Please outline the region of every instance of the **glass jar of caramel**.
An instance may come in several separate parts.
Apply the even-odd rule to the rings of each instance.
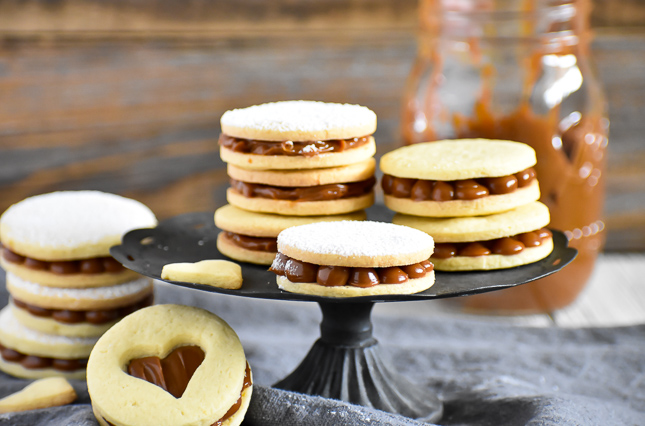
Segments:
[[[589,0],[420,0],[420,26],[418,55],[407,82],[402,111],[402,135],[405,144],[444,139],[467,138],[505,139],[527,143],[537,151],[537,173],[542,195],[541,199],[551,210],[551,228],[563,230],[579,254],[572,264],[550,277],[512,289],[465,298],[461,301],[468,310],[508,313],[548,312],[569,305],[583,288],[593,269],[594,263],[604,241],[602,214],[604,195],[604,175],[608,124],[605,99],[590,64]]]

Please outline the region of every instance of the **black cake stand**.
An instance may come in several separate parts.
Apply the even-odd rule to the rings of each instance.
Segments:
[[[503,289],[530,282],[554,273],[573,260],[578,251],[567,246],[567,239],[561,232],[553,231],[554,250],[548,257],[536,263],[510,269],[484,272],[436,272],[436,283],[430,289],[415,294],[370,296],[346,298],[335,298],[289,293],[277,288],[275,276],[267,267],[242,263],[243,285],[240,290],[230,290],[192,283],[167,281],[172,284],[205,291],[247,297],[318,302],[322,312],[321,335],[299,366],[288,376],[273,386],[278,388],[341,400],[431,422],[439,420],[442,414],[442,403],[438,398],[419,386],[411,383],[382,358],[379,345],[372,335],[371,312],[375,302],[388,302],[425,300],[463,296]],[[148,277],[160,280],[163,266],[170,263],[199,261],[206,259],[228,259],[217,251],[216,240],[219,230],[215,227],[212,212],[184,214],[161,222],[156,228],[135,230],[124,235],[122,245],[111,248],[111,255],[128,268]],[[392,214],[382,206],[375,206],[368,210],[368,219],[389,222]]]

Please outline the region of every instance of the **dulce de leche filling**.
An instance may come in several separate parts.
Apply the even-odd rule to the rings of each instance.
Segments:
[[[369,141],[370,136],[357,137],[348,139],[341,139],[318,141],[306,141],[302,142],[290,141],[266,141],[237,138],[222,134],[219,136],[219,145],[233,151],[248,154],[263,155],[299,156],[310,157],[324,153],[336,153],[341,152],[367,144]]]
[[[381,284],[402,284],[411,279],[421,278],[433,270],[434,265],[427,260],[410,265],[381,268],[358,268],[337,266],[319,265],[300,261],[278,253],[270,269],[268,269],[277,275],[284,276],[292,282],[297,283],[317,283],[324,286],[342,286],[346,285],[365,288]]]
[[[308,187],[282,187],[244,182],[233,179],[230,180],[231,187],[240,194],[248,198],[257,197],[277,200],[304,201],[325,201],[358,197],[370,193],[376,182],[376,178],[372,177],[369,179],[357,182],[320,185]]]
[[[61,275],[79,274],[117,273],[126,269],[117,261],[111,257],[103,257],[79,260],[63,261],[43,261],[20,255],[4,247],[2,253],[5,260],[11,263],[24,266],[33,270],[46,271]]]
[[[170,393],[176,398],[181,398],[191,378],[206,356],[202,349],[195,345],[177,347],[163,359],[156,356],[145,357],[131,360],[127,368],[128,374],[158,386]],[[246,365],[243,386],[238,400],[227,412],[222,418],[215,422],[210,426],[219,426],[238,411],[242,402],[242,392],[252,385],[250,368],[247,362]]]
[[[548,240],[552,238],[552,233],[547,229],[543,228],[538,230],[493,240],[461,243],[436,243],[434,252],[431,258],[446,259],[457,256],[477,257],[494,254],[501,255],[512,255],[521,253],[526,248],[538,247]]]
[[[275,253],[277,250],[277,237],[258,237],[248,236],[227,231],[223,231],[224,237],[236,246],[249,250]]]
[[[27,369],[40,369],[51,368],[60,371],[69,372],[86,368],[88,359],[62,359],[36,356],[34,355],[26,355],[22,353],[6,347],[0,344],[0,354],[5,362],[17,363]]]
[[[481,198],[491,195],[496,195],[512,193],[519,188],[527,187],[536,177],[534,168],[529,168],[513,175],[490,178],[471,179],[451,181],[438,181],[395,177],[390,175],[384,175],[381,183],[385,194],[400,198],[410,198],[414,201],[433,201],[472,200]]]
[[[139,309],[152,305],[155,296],[152,293],[143,299],[132,304],[117,308],[102,310],[76,310],[48,309],[29,304],[14,298],[13,302],[16,307],[27,311],[34,316],[45,318],[50,318],[58,322],[68,324],[88,323],[96,325],[104,324],[122,318]]]

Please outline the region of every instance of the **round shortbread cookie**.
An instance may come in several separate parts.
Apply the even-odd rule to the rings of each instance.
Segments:
[[[12,376],[27,379],[37,379],[49,377],[63,377],[69,380],[84,380],[86,376],[86,369],[75,370],[70,372],[51,368],[37,369],[28,369],[22,366],[21,364],[13,362],[8,362],[0,357],[0,370]]]
[[[445,259],[431,258],[436,270],[445,271],[461,271],[482,270],[505,269],[532,263],[547,257],[553,251],[553,240],[549,239],[541,245],[536,247],[526,248],[521,253],[510,255],[499,255],[493,254],[482,256],[473,257],[465,256],[457,256]]]
[[[112,321],[104,324],[96,325],[89,323],[68,324],[57,321],[51,318],[35,316],[26,310],[18,308],[12,302],[9,305],[15,318],[23,325],[33,330],[48,334],[53,334],[70,337],[98,337],[101,335],[119,320]]]
[[[342,221],[340,222],[325,222],[305,225],[289,228],[280,233],[278,237],[278,251],[287,256],[301,261],[320,265],[358,267],[385,267],[409,265],[426,260],[432,255],[434,247],[433,239],[427,234],[412,228],[388,223],[367,221]]]
[[[109,248],[120,243],[122,235],[133,229],[154,227],[157,223],[154,214],[144,205],[137,201],[112,194],[95,191],[61,191],[28,198],[10,207],[0,218],[0,242],[11,250],[21,255],[44,261],[57,260],[74,260],[105,256],[109,256]]]
[[[84,288],[110,286],[123,283],[138,278],[138,273],[124,268],[121,272],[112,273],[84,274],[57,274],[47,271],[37,270],[33,269],[7,261],[0,255],[0,266],[7,271],[25,280],[37,283],[44,286],[66,288]]]
[[[340,152],[322,153],[311,156],[260,155],[237,152],[220,146],[220,154],[221,158],[224,162],[248,169],[270,170],[297,169],[318,169],[342,166],[362,162],[372,157],[376,152],[376,145],[373,137],[369,137],[369,142],[363,145]]]
[[[237,426],[241,424],[248,409],[250,403],[252,390],[251,388],[247,388],[242,392],[241,399],[241,403],[238,409],[235,414],[234,414],[225,421],[217,424],[223,426]],[[111,426],[104,418],[103,414],[93,405],[93,412],[100,426]],[[148,423],[141,423],[142,425],[146,425]]]
[[[314,101],[283,101],[256,105],[245,108],[226,111],[220,119],[222,131],[226,135],[240,138],[270,141],[306,141],[344,139],[369,135],[375,132],[377,123],[376,114],[368,108],[358,105],[320,102]]]
[[[339,215],[305,216],[290,216],[261,213],[241,209],[229,204],[228,204],[216,210],[215,215],[215,223],[217,227],[225,231],[233,232],[239,234],[258,237],[277,237],[280,232],[289,227],[320,222],[327,222],[348,220],[359,221],[366,219],[366,213],[362,211]]]
[[[346,285],[342,286],[325,286],[314,283],[297,283],[291,282],[286,276],[276,276],[277,282],[279,288],[286,291],[296,293],[328,297],[353,297],[396,294],[414,294],[425,290],[431,287],[435,281],[435,275],[433,270],[424,277],[415,279],[411,279],[404,283],[400,284],[379,284],[373,287],[363,288]]]
[[[223,417],[241,396],[242,403],[236,414],[223,424],[237,426],[242,422],[252,391],[252,385],[242,392],[247,362],[240,341],[232,328],[217,316],[199,308],[176,305],[156,305],[136,312],[123,319],[101,337],[91,354],[87,368],[87,384],[94,411],[98,417],[115,425],[144,425],[151,424],[178,425],[211,425]],[[190,379],[182,396],[178,398],[156,385],[130,375],[126,371],[131,360],[153,356],[164,358],[178,346],[198,346],[205,352],[203,361]]]
[[[114,286],[82,289],[73,288],[60,288],[41,286],[35,283],[24,280],[8,272],[6,278],[7,290],[15,298],[26,303],[48,309],[90,310],[97,309],[112,309],[132,304],[148,296],[153,290],[152,282],[149,278],[145,277]]]
[[[374,204],[374,192],[356,197],[324,201],[305,201],[277,200],[259,197],[246,197],[233,189],[228,187],[227,192],[227,201],[231,204],[239,208],[254,212],[296,216],[329,215],[345,214],[365,209]]]
[[[245,182],[286,187],[303,187],[323,185],[337,183],[345,183],[362,181],[368,179],[374,175],[376,162],[373,157],[361,162],[345,166],[317,169],[287,170],[259,170],[247,169],[230,164],[227,167],[227,173],[231,178]]]
[[[449,218],[436,218],[412,216],[396,214],[393,219],[393,223],[421,230],[432,236],[436,243],[450,242],[454,243],[463,242],[484,241],[511,236],[540,229],[548,225],[550,221],[549,209],[543,204],[538,201],[518,207],[512,210],[501,213],[484,216]]]
[[[217,239],[217,247],[220,252],[226,256],[238,261],[246,262],[255,264],[266,265],[271,265],[275,257],[276,253],[274,252],[268,252],[256,250],[250,250],[232,243],[224,234],[223,232],[219,232]]]
[[[490,195],[482,198],[471,200],[427,201],[415,201],[409,198],[399,198],[389,195],[384,195],[384,203],[388,208],[397,212],[411,215],[427,217],[461,217],[479,215],[485,215],[503,212],[538,200],[540,196],[539,186],[536,180],[524,188],[520,188],[508,194]]]
[[[536,153],[529,145],[517,142],[481,139],[463,139],[421,143],[403,147],[385,154],[380,161],[380,168],[383,173],[397,177],[444,181],[448,181],[487,177],[497,177],[511,175],[536,165]]]
[[[14,315],[10,307],[5,307],[0,313],[0,344],[24,354],[45,357],[65,359],[76,359],[87,358],[98,338],[94,337],[69,337],[43,333],[29,328],[20,323]]]

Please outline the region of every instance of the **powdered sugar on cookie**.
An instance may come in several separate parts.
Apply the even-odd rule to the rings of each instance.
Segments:
[[[359,257],[402,256],[428,251],[428,258],[434,246],[433,239],[428,234],[408,227],[386,223],[367,221],[341,221],[339,222],[328,222],[311,224],[293,227],[281,232],[278,237],[278,248],[280,252],[285,245],[301,251],[317,254],[334,255],[350,258]]]
[[[59,288],[42,286],[22,279],[11,273],[7,273],[7,280],[11,286],[35,295],[56,298],[69,298],[79,300],[107,300],[135,295],[143,291],[150,286],[150,280],[147,278],[142,278],[121,284],[111,286],[91,288]]]
[[[154,214],[144,205],[134,200],[112,194],[95,191],[62,191],[31,197],[10,207],[0,218],[0,236],[3,241],[19,241],[25,244],[42,247],[75,247],[80,245],[96,243],[115,236],[119,239],[125,233],[133,229],[151,227],[157,224]]]
[[[363,106],[348,104],[329,103],[312,101],[286,101],[257,105],[246,108],[227,111],[221,118],[222,125],[241,127],[255,127],[268,130],[287,131],[312,131],[336,127],[346,127],[372,123],[377,119],[374,112]]]

